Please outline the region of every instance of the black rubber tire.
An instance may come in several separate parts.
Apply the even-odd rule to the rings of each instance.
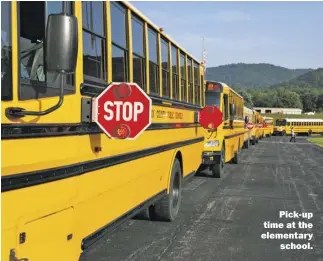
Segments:
[[[221,152],[221,156],[220,163],[218,164],[214,164],[211,169],[213,179],[214,178],[221,178],[222,173],[223,175],[225,161],[224,156],[225,158],[225,149],[223,145]]]
[[[245,143],[244,148],[247,149],[248,149],[250,144],[250,140],[248,139]]]
[[[137,214],[134,218],[134,219],[145,220],[152,220],[154,215],[153,214],[154,211],[153,206],[149,206],[149,207],[143,210]]]
[[[173,165],[172,170],[170,181],[170,189],[169,194],[166,195],[161,199],[157,202],[156,202],[154,206],[156,219],[162,221],[173,221],[176,217],[178,213],[181,202],[182,179],[182,171],[180,163],[178,159],[176,158]]]
[[[256,145],[257,143],[258,145],[259,139],[256,139],[255,143],[256,141]]]
[[[257,144],[256,143],[254,138],[251,143],[253,145]]]
[[[240,163],[239,162],[239,154],[240,153],[236,152],[234,157],[232,158],[231,163],[236,164]]]

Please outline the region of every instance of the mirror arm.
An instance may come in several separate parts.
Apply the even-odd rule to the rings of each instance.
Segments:
[[[46,115],[56,110],[62,105],[64,98],[64,74],[61,74],[60,89],[60,94],[58,103],[52,107],[44,111],[36,112],[38,111],[27,111],[23,108],[15,107],[10,107],[6,109],[6,116],[9,118],[21,118],[27,115],[37,116],[41,116]]]

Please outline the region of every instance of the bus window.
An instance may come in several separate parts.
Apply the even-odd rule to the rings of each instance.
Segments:
[[[219,109],[220,105],[220,93],[218,92],[207,92],[205,97],[206,101],[206,105],[216,105]]]
[[[157,40],[157,34],[153,29],[149,28],[148,31],[148,39],[149,45],[148,43],[149,49],[149,79],[150,93],[157,94],[161,93],[160,92],[159,85],[159,60]]]
[[[199,66],[195,61],[194,63],[194,82],[195,98],[195,103],[196,105],[200,105],[200,83],[199,70]]]
[[[133,82],[137,83],[142,89],[146,90],[146,82],[145,78],[146,74],[146,65],[145,44],[144,25],[143,21],[142,21],[133,14],[132,15],[131,19],[132,25],[132,35],[133,57]]]
[[[226,94],[225,93],[223,97],[224,101],[224,111],[223,109],[224,113],[224,120],[228,120],[229,118],[228,102],[228,95]]]
[[[1,76],[2,74],[1,83],[1,100],[6,100],[4,101],[12,100],[12,55],[11,32],[11,2],[7,1],[1,1],[1,15],[2,13],[1,20]]]
[[[193,90],[192,73],[192,60],[189,58],[187,58],[187,64],[188,80],[188,102],[193,104]]]
[[[287,126],[290,126],[290,122],[289,123],[288,121]]]
[[[112,81],[121,82],[128,81],[128,56],[127,35],[126,25],[127,23],[127,9],[117,2],[111,1],[111,25],[112,47]]]
[[[172,64],[172,96],[173,96],[172,98],[176,100],[179,100],[179,80],[178,71],[179,67],[178,66],[178,49],[174,46],[172,44],[171,48]]]
[[[186,102],[187,101],[187,97],[186,82],[186,65],[184,53],[183,55],[181,52],[180,57],[180,61],[181,77],[181,87],[182,101]]]
[[[286,126],[286,120],[281,120],[277,119],[276,122],[276,126]]]
[[[161,38],[161,46],[162,72],[162,96],[167,98],[170,97],[170,90],[169,71],[169,43],[165,39]]]
[[[35,99],[38,98],[58,96],[60,92],[60,82],[61,76],[55,72],[47,72],[45,69],[45,59],[43,51],[43,46],[45,35],[45,30],[47,18],[49,14],[65,12],[70,14],[72,11],[72,2],[65,3],[60,1],[56,2],[46,2],[40,1],[31,3],[22,1],[18,4],[20,27],[19,44],[20,79],[19,96],[21,100]],[[71,94],[75,93],[75,88],[73,85],[73,76],[68,74],[65,78],[64,94]]]

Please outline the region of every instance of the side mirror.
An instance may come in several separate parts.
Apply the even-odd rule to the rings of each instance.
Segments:
[[[76,66],[78,47],[78,24],[77,19],[75,16],[64,14],[52,14],[48,16],[46,35],[45,49],[46,61],[46,71],[54,71],[60,73],[71,73],[75,72]]]
[[[247,116],[245,116],[245,123],[247,124],[249,121],[249,117]]]
[[[233,116],[236,114],[236,108],[235,104],[230,104],[230,115]]]

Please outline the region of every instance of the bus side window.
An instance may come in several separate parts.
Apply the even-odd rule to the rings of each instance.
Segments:
[[[228,102],[228,95],[226,94],[225,93],[223,97],[224,103],[224,120],[228,120],[229,118]]]
[[[72,12],[72,2],[65,3],[60,1],[54,2],[45,2],[41,1],[35,2],[26,2],[20,1],[18,5],[19,15],[19,52],[19,65],[20,75],[19,100],[37,99],[40,98],[58,96],[60,92],[60,75],[55,72],[47,72],[45,66],[44,48],[43,48],[45,37],[45,31],[47,20],[49,14],[65,12],[71,14]],[[71,94],[75,93],[75,87],[73,83],[73,75],[68,75],[65,77],[64,94]]]

